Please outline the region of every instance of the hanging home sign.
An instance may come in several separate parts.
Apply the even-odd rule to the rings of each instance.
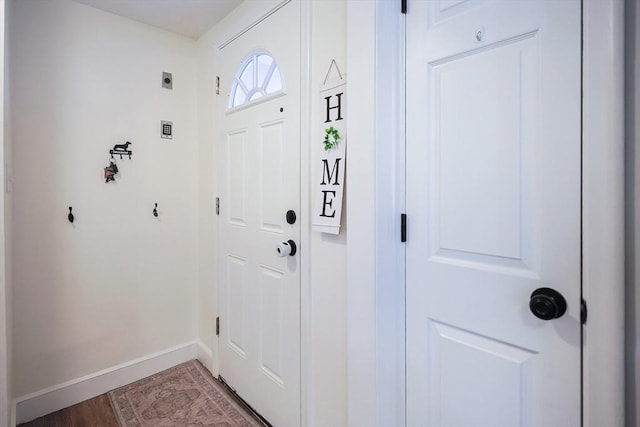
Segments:
[[[314,230],[338,235],[340,230],[342,207],[344,190],[346,139],[346,83],[338,68],[336,62],[332,61],[327,77],[334,65],[338,72],[339,78],[328,82],[326,77],[320,92],[321,106],[319,119],[321,132],[317,137],[317,142],[324,148],[314,170],[315,199],[312,224]]]

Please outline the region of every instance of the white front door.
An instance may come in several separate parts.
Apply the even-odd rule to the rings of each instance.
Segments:
[[[407,210],[409,231],[407,249],[407,422],[408,426],[451,427],[578,427],[581,423],[581,4],[579,0],[527,1],[435,0],[410,2],[407,18]],[[552,288],[566,298],[566,312],[560,317],[543,321],[530,310],[531,293],[538,288]],[[534,305],[541,315],[553,315],[554,304],[561,310],[558,297],[544,294]]]
[[[280,427],[296,427],[300,425],[300,289],[299,246],[295,254],[286,255],[283,246],[279,256],[277,249],[283,242],[299,243],[300,229],[300,56],[299,3],[295,1],[287,4],[222,49],[217,59],[221,72],[221,134],[218,153],[220,201],[218,262],[220,330],[220,376],[254,409],[273,425]]]

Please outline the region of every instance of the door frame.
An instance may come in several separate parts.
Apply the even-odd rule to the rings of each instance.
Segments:
[[[7,240],[5,223],[7,214],[8,194],[4,191],[0,198],[0,323],[3,323],[0,327],[0,427],[7,427],[15,424],[15,406],[12,399],[11,380],[12,371],[11,366],[12,355],[10,350],[12,321],[11,316],[10,293],[7,270],[7,261],[9,249]],[[5,35],[7,29],[5,25],[5,10],[7,6],[4,0],[0,0],[0,188],[5,188],[5,176],[7,165],[5,150],[5,95],[5,55],[7,39]]]
[[[7,282],[7,268],[6,264],[7,254],[7,248],[5,224],[7,196],[4,190],[0,198],[0,323],[3,323],[0,327],[0,427],[8,427],[14,415],[14,406],[12,402],[10,374],[11,376],[11,365],[10,342],[11,328],[9,286]],[[5,66],[5,11],[6,5],[4,0],[0,0],[0,188],[5,188],[5,170],[7,166],[5,159],[5,140],[4,136],[5,130],[5,92],[4,88],[5,82],[4,70]]]
[[[348,82],[350,94],[348,131],[350,142],[347,156],[352,159],[347,170],[348,191],[347,196],[349,233],[347,246],[348,394],[348,426],[368,425],[372,426],[405,425],[405,315],[404,294],[405,274],[405,249],[399,238],[400,213],[404,212],[404,154],[405,146],[404,53],[405,21],[398,1],[347,1],[347,44]],[[583,336],[583,427],[624,427],[624,69],[624,2],[620,0],[583,0],[582,203],[582,289],[588,308],[587,324]]]
[[[300,140],[304,142],[311,133],[311,63],[311,5],[309,1],[293,0],[266,0],[258,2],[243,2],[222,21],[217,29],[213,44],[214,53],[213,58],[215,62],[221,49],[254,27],[290,2],[297,1],[300,6]],[[301,427],[305,427],[313,424],[309,417],[311,413],[310,382],[312,377],[311,354],[311,326],[310,251],[301,249],[299,256],[300,264],[300,406]],[[299,246],[303,248],[309,247],[310,231],[311,200],[309,182],[310,176],[310,149],[308,144],[301,144],[300,149],[300,238]],[[216,262],[216,267],[213,279],[216,317],[218,314],[218,277],[219,271],[217,264],[219,249],[219,240],[214,239],[213,252]],[[219,187],[221,179],[218,164],[220,158],[214,146],[212,162],[214,173],[213,199],[220,193]],[[213,376],[219,375],[219,364],[217,360],[219,353],[219,337],[214,335],[211,366]],[[219,105],[216,99],[213,110],[215,118],[220,115]],[[219,216],[216,216],[214,231],[217,236],[219,230]],[[216,129],[215,136],[220,137],[220,132]]]

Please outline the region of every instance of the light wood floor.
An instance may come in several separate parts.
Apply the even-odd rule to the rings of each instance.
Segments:
[[[94,398],[29,422],[19,425],[19,427],[118,427],[119,425],[114,415],[108,396],[105,394]]]

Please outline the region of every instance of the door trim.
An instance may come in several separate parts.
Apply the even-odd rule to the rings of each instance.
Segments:
[[[4,191],[0,200],[0,244],[2,248],[0,252],[2,257],[0,261],[0,320],[2,324],[0,328],[0,415],[0,427],[8,427],[14,412],[14,407],[12,403],[10,375],[12,371],[11,366],[10,341],[10,327],[12,323],[10,316],[10,307],[7,277],[7,252],[9,251],[5,228],[5,213],[8,196]],[[5,65],[4,57],[5,53],[5,0],[0,0],[0,55],[0,85],[0,94],[1,98],[0,103],[0,165],[2,165],[0,179],[0,188],[5,188],[5,174],[9,164],[5,159],[4,139],[5,127],[5,121],[4,117],[5,107],[4,103],[5,95],[4,87],[5,83],[4,69]]]
[[[404,210],[404,37],[404,16],[400,12],[400,1],[347,1],[347,80],[350,96],[347,106],[349,119],[347,130],[350,142],[347,147],[347,204],[347,342],[348,426],[405,426],[405,343],[404,246],[400,241],[400,215]],[[371,104],[372,93],[375,97]]]
[[[311,261],[310,243],[311,239],[311,174],[310,144],[301,143],[300,152],[300,218],[302,222],[300,228],[300,287],[300,372],[300,380],[301,427],[314,426],[313,420],[309,418],[313,414],[311,390],[312,386],[312,344],[311,340],[312,332],[311,310],[312,306],[311,281],[310,271]],[[301,141],[312,140],[311,129],[311,106],[312,94],[311,61],[312,7],[311,2],[300,1],[300,31],[301,35],[300,46],[300,102],[300,129]]]
[[[256,26],[283,7],[292,0],[281,0],[270,8],[263,12],[257,15],[255,19],[244,26],[240,28],[234,28],[230,35],[229,35],[221,40],[224,40],[217,45],[217,49],[221,50],[237,39]]]
[[[624,2],[620,0],[583,0],[583,217],[583,295],[588,307],[588,317],[583,340],[583,414],[585,427],[610,426],[615,427],[625,425],[624,390],[624,179]]]
[[[404,287],[397,284],[404,283],[404,249],[399,240],[399,213],[404,209],[404,109],[392,107],[403,97],[404,65],[389,69],[389,63],[404,64],[404,19],[398,2],[371,2],[347,2],[347,43],[348,81],[350,93],[348,133],[352,142],[348,148],[348,157],[359,161],[349,163],[347,174],[349,189],[347,196],[349,233],[347,247],[348,309],[348,421],[350,426],[368,425],[372,426],[405,425]],[[583,427],[609,426],[624,427],[624,161],[623,56],[624,2],[620,0],[583,0],[583,32],[584,44],[583,71],[583,243],[583,292],[589,311],[583,349]],[[371,93],[376,94],[375,103],[370,103]],[[396,62],[388,58],[403,58]]]

